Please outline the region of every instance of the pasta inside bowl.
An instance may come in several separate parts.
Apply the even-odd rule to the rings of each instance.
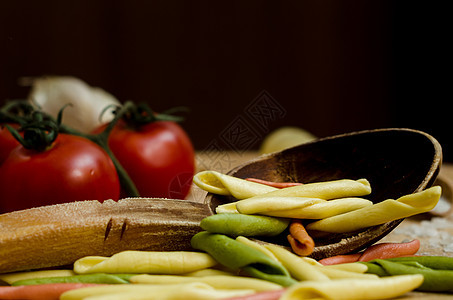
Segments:
[[[410,129],[392,128],[362,131],[344,134],[320,139],[278,152],[265,155],[239,166],[228,172],[229,175],[239,178],[256,178],[276,182],[293,182],[308,183],[323,182],[344,179],[356,180],[365,179],[370,183],[373,191],[365,198],[376,204],[388,199],[396,199],[406,195],[422,191],[431,186],[437,177],[442,161],[442,148],[435,138],[423,132]],[[332,233],[314,236],[316,246],[311,256],[316,259],[358,251],[376,242],[389,233],[403,221],[403,218],[362,229],[344,233]],[[238,200],[231,196],[208,194],[206,201],[214,213],[217,206]],[[287,245],[286,236],[266,239],[267,242],[283,245]]]

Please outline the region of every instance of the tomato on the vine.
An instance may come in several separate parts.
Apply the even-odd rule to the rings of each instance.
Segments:
[[[174,122],[170,121],[156,121],[137,126],[131,127],[123,120],[119,120],[109,135],[108,144],[115,156],[127,172],[134,183],[141,197],[158,197],[178,199],[184,199],[189,193],[195,169],[194,149],[188,136],[181,126]],[[98,132],[102,130],[102,128],[95,131]]]
[[[54,142],[45,151],[37,151],[19,146],[12,150],[8,157],[3,163],[0,169],[0,212],[7,212],[39,206],[75,201],[94,200],[118,199],[120,191],[119,179],[112,161],[104,149],[89,140],[82,137],[64,134],[59,134]]]

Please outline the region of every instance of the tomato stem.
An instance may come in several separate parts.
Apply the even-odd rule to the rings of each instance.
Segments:
[[[96,135],[83,134],[63,125],[61,125],[62,130],[68,133],[84,136],[86,138],[91,140],[101,146],[105,150],[112,160],[115,166],[120,179],[121,185],[123,189],[129,197],[140,197],[138,190],[125,169],[117,159],[108,145],[108,139],[111,132],[119,120],[123,119],[127,122],[129,126],[137,127],[156,121],[164,121],[164,120],[177,122],[182,121],[181,117],[169,115],[170,114],[155,114],[146,103],[135,104],[133,101],[127,101],[121,106],[117,106],[114,119],[108,123],[104,130],[100,133]],[[178,108],[173,111],[179,111],[183,109]]]
[[[90,140],[98,145],[104,149],[109,156],[113,163],[119,177],[120,183],[122,188],[125,192],[128,197],[139,197],[140,195],[134,183],[127,172],[115,156],[108,145],[108,140],[109,134],[111,130],[115,124],[112,125],[110,130],[105,130],[98,134],[85,134],[63,124],[60,124],[60,131],[64,133],[80,136]],[[117,120],[113,120],[109,125],[109,128],[112,123],[116,123]]]
[[[144,102],[136,104],[131,101],[127,101],[124,105],[115,112],[117,116],[124,120],[129,126],[135,128],[157,121],[166,121],[179,122],[184,121],[182,117],[169,114],[179,111],[186,110],[181,107],[174,108],[163,113],[156,113],[150,108],[148,104]]]
[[[66,133],[76,135],[86,138],[97,144],[104,149],[111,159],[116,169],[120,182],[122,188],[128,197],[139,197],[140,195],[136,186],[125,169],[124,168],[111,150],[108,144],[108,140],[110,133],[116,124],[123,116],[128,110],[132,103],[126,102],[124,105],[118,108],[115,117],[100,134],[88,134],[80,132],[70,127],[63,124],[60,125],[60,131]]]
[[[100,134],[97,139],[97,144],[104,148],[104,149],[110,157],[117,171],[120,181],[122,187],[128,197],[139,197],[140,195],[136,186],[132,180],[127,172],[115,156],[108,145],[108,135],[106,139]]]
[[[38,151],[43,151],[50,147],[57,137],[59,131],[59,127],[58,123],[51,118],[44,114],[39,111],[34,111],[31,115],[31,117],[26,119],[21,119],[19,123],[20,125],[20,130],[24,132],[23,138],[17,130],[8,125],[6,127],[16,139],[24,148],[28,149],[32,149]]]

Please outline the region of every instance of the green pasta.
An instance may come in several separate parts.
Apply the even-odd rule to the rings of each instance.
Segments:
[[[410,260],[399,262],[391,261],[387,259],[378,259],[365,263],[369,268],[367,272],[376,274],[380,276],[406,275],[413,274],[423,274],[424,280],[421,286],[416,289],[420,291],[437,292],[453,292],[453,270],[445,270],[429,268],[416,261],[410,261]]]
[[[390,276],[390,274],[386,272],[386,270],[379,265],[373,262],[357,262],[366,265],[368,269],[367,269],[366,273],[374,274],[379,276],[380,277]]]
[[[447,270],[453,270],[453,257],[441,256],[415,256],[411,257],[403,257],[391,258],[387,259],[387,260],[395,262],[406,262],[408,261],[413,262],[417,262],[426,267],[434,269]]]
[[[225,214],[216,214],[203,219],[200,224],[201,228],[212,233],[218,233],[233,236],[275,236],[283,232],[289,226],[289,219],[264,216],[239,214],[233,214],[227,213]]]
[[[250,276],[270,281],[284,286],[288,286],[297,282],[289,274],[289,273],[280,262],[276,261],[257,250],[222,234],[211,233],[204,231],[193,236],[191,240],[192,247],[199,250],[205,251],[221,264],[235,271],[242,271]]]

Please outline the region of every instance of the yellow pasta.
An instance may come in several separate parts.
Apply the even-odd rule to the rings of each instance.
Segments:
[[[79,274],[96,273],[140,273],[163,274],[181,274],[212,267],[218,263],[208,254],[199,252],[179,251],[164,252],[154,251],[123,251],[110,257],[92,256],[85,257],[78,260],[74,263],[74,271]]]
[[[236,202],[231,202],[233,203],[228,203],[220,205],[216,207],[216,212],[217,214],[224,213],[239,213],[237,210],[236,206]]]
[[[199,277],[212,276],[221,275],[234,276],[238,276],[234,273],[222,270],[217,269],[207,268],[208,269],[204,269],[191,272],[182,274],[184,276]],[[360,264],[363,265],[364,267],[364,264]]]
[[[354,197],[367,195],[371,193],[371,187],[369,182],[365,179],[354,180],[348,179],[341,179],[339,180],[327,181],[323,182],[309,183],[275,190],[266,194],[267,197],[307,197],[320,198],[326,200],[348,197]]]
[[[346,179],[336,180],[323,182],[311,183],[280,189],[266,185],[249,181],[224,174],[214,171],[202,171],[195,175],[193,181],[199,187],[209,192],[221,195],[231,195],[238,199],[244,199],[265,194],[270,197],[307,197],[320,198],[326,200],[338,198],[361,196],[367,195],[371,193],[371,188],[369,182],[365,179],[354,180]]]
[[[273,253],[264,246],[257,243],[243,236],[238,236],[236,239],[236,241],[240,242],[257,250],[263,253],[269,257],[277,261],[279,261],[278,260]]]
[[[237,211],[244,214],[265,214],[269,212],[275,213],[275,211],[300,209],[316,204],[323,203],[329,200],[340,198],[361,196],[369,194],[372,191],[369,183],[366,179],[354,180],[344,179],[340,180],[305,184],[281,189],[261,195],[252,197],[235,202]],[[362,206],[366,204],[368,200],[360,201]],[[353,200],[349,202],[357,203],[358,201]]]
[[[184,284],[168,284],[164,285],[138,284],[112,285],[88,287],[67,291],[60,296],[60,300],[113,300],[154,299],[158,300],[175,299],[201,299],[199,300],[217,299],[250,295],[256,292],[252,290],[221,290],[215,289],[208,285],[203,283],[186,283]]]
[[[306,280],[318,281],[334,279],[346,279],[348,278],[365,279],[379,278],[374,274],[364,274],[368,267],[352,267],[346,268],[325,266],[313,259],[306,257],[300,257],[285,249],[279,246],[273,245],[266,245],[265,247],[271,251],[277,258],[288,270],[294,278],[301,281]]]
[[[369,279],[378,278],[378,276],[374,274],[362,273],[345,270],[344,270],[337,268],[330,268],[326,266],[318,266],[318,270],[324,274],[330,279],[334,280],[341,279]]]
[[[373,205],[372,201],[360,198],[345,198],[316,202],[311,205],[301,207],[297,207],[296,202],[292,208],[287,202],[285,197],[279,197],[282,209],[280,209],[273,211],[269,211],[268,208],[263,207],[263,211],[257,212],[257,213],[270,216],[301,219],[321,219],[351,211]],[[269,206],[273,208],[278,207],[278,203],[275,203],[276,205]],[[272,200],[276,198],[268,198]],[[290,199],[292,198],[286,197]]]
[[[356,263],[344,263],[332,265],[328,265],[322,266],[326,269],[336,269],[350,272],[359,273],[365,273],[368,269],[368,268],[365,264],[354,262]]]
[[[351,272],[358,273],[365,273],[368,269],[368,268],[365,264],[354,262],[356,263],[344,263],[332,265],[323,265],[314,259],[309,257],[301,257],[301,259],[311,264],[323,269],[334,269]]]
[[[303,260],[298,256],[287,250],[282,247],[274,245],[269,244],[269,245],[264,246],[271,251],[284,266],[288,270],[292,277],[298,280],[324,281],[329,280],[328,276],[323,273],[319,271],[317,267]]]
[[[429,211],[434,208],[439,200],[441,193],[441,186],[435,186],[420,192],[407,195],[395,200],[391,199],[353,211],[323,219],[309,224],[306,227],[307,229],[321,231],[339,233],[349,232],[407,217]]]
[[[237,276],[231,276],[219,275],[199,277],[180,276],[174,275],[156,275],[142,274],[130,278],[130,283],[155,284],[166,284],[189,283],[195,282],[208,284],[210,286],[216,289],[248,289],[256,291],[265,291],[281,289],[283,286],[264,280],[253,278]]]
[[[356,299],[360,300],[373,299],[393,299],[413,290],[421,285],[423,281],[423,275],[419,274],[407,275],[391,276],[374,279],[348,279],[325,281],[306,281],[295,284],[288,289],[279,300],[317,299],[321,299],[352,300]]]
[[[235,202],[236,208],[239,213],[246,214],[265,214],[279,210],[286,210],[298,208],[299,209],[313,205],[319,203],[327,201],[322,199],[317,198],[301,197],[267,197],[267,195],[253,197]]]
[[[38,271],[20,272],[0,274],[0,280],[5,282],[9,284],[11,284],[17,281],[37,278],[56,277],[72,276],[75,275],[74,271],[70,270],[66,270],[60,269],[62,270],[42,270]]]
[[[224,174],[214,171],[203,171],[198,173],[194,176],[193,181],[200,188],[211,193],[222,195],[231,195],[238,199],[243,199],[267,193],[273,191],[278,190],[277,188],[262,184],[249,181]]]

